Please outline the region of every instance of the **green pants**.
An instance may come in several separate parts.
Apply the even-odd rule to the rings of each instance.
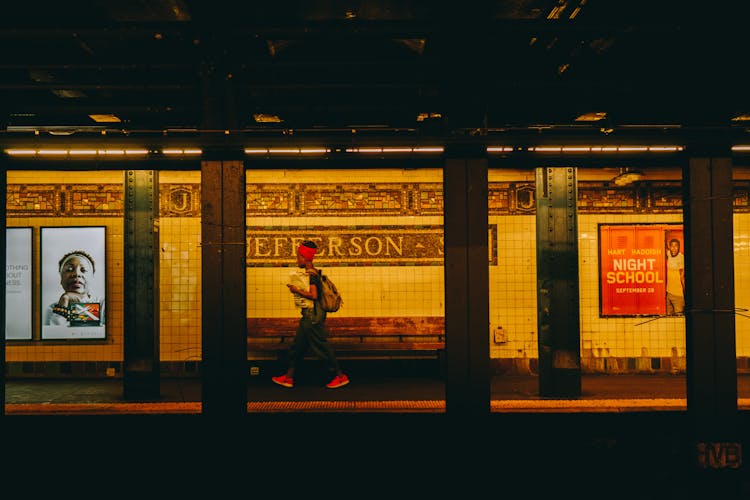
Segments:
[[[288,357],[288,366],[291,368],[296,366],[297,362],[302,360],[309,349],[319,358],[323,360],[330,371],[339,372],[339,365],[336,356],[327,341],[327,331],[325,327],[325,312],[315,317],[315,308],[302,309],[302,315],[295,334],[294,340],[289,350]]]

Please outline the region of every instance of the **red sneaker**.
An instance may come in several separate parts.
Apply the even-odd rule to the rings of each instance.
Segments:
[[[332,388],[332,389],[341,387],[346,385],[350,382],[346,374],[342,374],[342,375],[334,377],[331,382],[326,385],[327,388]]]
[[[291,388],[293,387],[293,378],[289,377],[285,375],[279,375],[281,376],[272,377],[272,381],[277,384],[284,387]]]

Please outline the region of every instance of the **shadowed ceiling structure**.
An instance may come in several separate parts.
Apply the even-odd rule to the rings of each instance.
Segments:
[[[750,112],[744,67],[749,42],[741,27],[748,9],[741,1],[694,5],[672,0],[512,0],[450,2],[377,0],[313,0],[257,2],[179,0],[127,1],[89,0],[73,2],[20,2],[0,19],[0,139],[5,145],[26,134],[81,135],[105,130],[114,134],[139,135],[236,132],[253,135],[372,133],[383,137],[416,136],[471,137],[515,131],[561,130],[589,133],[679,129],[743,129],[745,124],[737,118]]]

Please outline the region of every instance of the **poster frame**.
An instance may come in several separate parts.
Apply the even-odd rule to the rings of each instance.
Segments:
[[[6,228],[6,274],[4,330],[5,340],[10,342],[19,341],[28,341],[33,340],[33,307],[34,271],[33,260],[34,256],[33,249],[33,226],[13,226]],[[20,305],[27,312],[26,317],[28,335],[10,337],[8,333],[15,328],[9,326],[8,321],[10,311],[17,311]],[[10,250],[11,232],[22,232],[27,234],[27,238],[24,242],[24,248],[13,250],[21,255],[17,263],[13,263],[8,254]],[[17,285],[27,290],[25,302],[21,301],[11,300],[10,294],[17,294],[11,288]],[[11,265],[26,266],[26,276],[21,275],[25,269],[8,269]],[[23,283],[14,283],[22,279]]]
[[[605,283],[605,276],[602,259],[602,235],[605,228],[615,227],[624,229],[631,228],[647,228],[651,230],[657,229],[661,231],[662,251],[658,265],[659,272],[663,273],[664,284],[666,288],[666,280],[667,248],[670,235],[680,233],[681,250],[684,255],[685,245],[683,223],[679,222],[608,223],[604,222],[597,224],[597,252],[598,274],[599,304],[599,318],[660,317],[666,315],[666,293],[663,293],[661,299],[664,310],[656,313],[650,312],[641,312],[617,314],[605,311],[604,295],[609,286]]]
[[[39,311],[41,340],[61,340],[65,341],[78,340],[107,340],[106,298],[107,282],[106,242],[107,230],[106,226],[40,226],[40,304]],[[51,305],[56,302],[61,290],[59,267],[59,260],[65,253],[76,250],[83,250],[93,258],[95,270],[90,290],[97,300],[91,303],[99,303],[100,311],[100,323],[91,325],[81,322],[77,324],[53,325],[48,324],[48,318],[52,316],[50,309]]]

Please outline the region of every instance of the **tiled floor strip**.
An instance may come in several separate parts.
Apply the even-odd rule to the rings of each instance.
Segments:
[[[600,412],[604,413],[638,411],[687,411],[687,399],[588,399],[586,400],[494,400],[490,402],[490,411],[499,413],[508,412]],[[249,413],[292,412],[408,412],[428,412],[441,413],[445,411],[445,400],[396,400],[394,401],[311,401],[283,402],[277,401],[249,402],[247,406]],[[91,415],[122,414],[184,414],[201,413],[201,402],[167,402],[163,403],[55,403],[29,404],[7,404],[4,411],[8,415],[71,414]],[[740,398],[738,402],[738,410],[750,410],[750,398]]]

